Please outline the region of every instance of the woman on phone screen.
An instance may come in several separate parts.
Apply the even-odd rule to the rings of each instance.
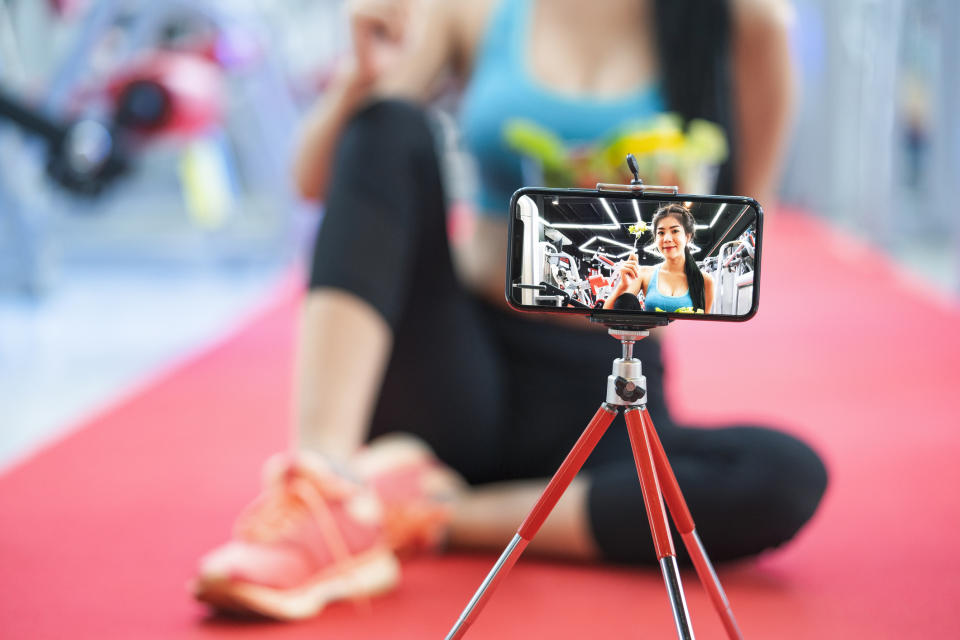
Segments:
[[[620,281],[604,304],[604,309],[612,309],[617,298],[626,293],[639,297],[643,292],[644,309],[648,311],[710,313],[714,295],[714,279],[699,269],[689,247],[695,231],[695,220],[690,211],[680,204],[669,204],[657,210],[652,219],[654,245],[664,259],[657,265],[639,265],[636,254],[632,254],[619,268]]]

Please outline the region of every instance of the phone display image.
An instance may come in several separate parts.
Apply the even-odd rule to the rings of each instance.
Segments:
[[[514,199],[507,295],[511,304],[519,309],[597,314],[612,313],[666,314],[672,317],[725,316],[717,319],[747,319],[756,311],[759,258],[759,209],[750,199],[683,196],[643,196],[603,192],[543,191],[520,192]]]

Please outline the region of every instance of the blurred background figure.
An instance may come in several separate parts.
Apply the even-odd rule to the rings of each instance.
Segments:
[[[317,220],[313,206],[299,201],[290,176],[291,145],[300,117],[326,85],[350,39],[341,2],[145,2],[113,0],[58,2],[0,1],[0,400],[6,427],[0,436],[0,462],[8,460],[177,355],[218,335],[263,298],[303,254]],[[853,232],[857,238],[890,254],[919,283],[952,300],[960,287],[960,219],[954,213],[960,169],[957,27],[960,8],[947,0],[860,0],[838,4],[819,0],[795,0],[791,32],[793,58],[799,72],[798,109],[778,196],[782,204],[798,206]],[[453,177],[462,190],[471,188],[467,174]],[[440,105],[453,112],[457,103],[449,98]]]

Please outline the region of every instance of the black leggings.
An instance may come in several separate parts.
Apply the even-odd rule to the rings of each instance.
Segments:
[[[317,237],[310,288],[331,287],[353,292],[379,310],[394,332],[394,347],[371,425],[370,438],[391,431],[408,431],[426,440],[441,458],[473,484],[552,475],[601,403],[613,359],[620,347],[605,331],[575,329],[487,305],[466,291],[454,274],[446,230],[446,208],[432,132],[423,110],[406,102],[382,101],[365,108],[346,127],[337,150],[324,219]],[[753,425],[711,429],[677,427],[669,417],[662,388],[663,366],[659,344],[647,338],[634,347],[648,382],[649,409],[705,544],[714,560],[726,560],[754,554],[787,541],[812,515],[826,487],[826,470],[816,454],[792,436]],[[607,560],[645,564],[655,561],[638,479],[622,417],[609,429],[584,467],[590,479],[589,515],[594,537]]]

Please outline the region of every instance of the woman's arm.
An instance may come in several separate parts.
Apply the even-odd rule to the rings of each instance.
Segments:
[[[790,60],[788,30],[792,15],[792,8],[786,0],[734,0],[732,4],[733,26],[733,84],[736,107],[736,123],[738,156],[735,187],[738,193],[748,194],[764,203],[774,196],[782,155],[789,131],[789,126],[795,94],[793,68]]]
[[[351,28],[353,36],[353,57],[337,75],[332,85],[307,116],[302,127],[294,165],[295,182],[299,193],[306,199],[320,199],[325,195],[333,154],[342,128],[354,113],[374,95],[402,97],[425,102],[431,96],[437,81],[452,64],[455,53],[455,33],[450,0],[425,0],[416,5],[398,0],[363,0],[351,4]]]
[[[616,299],[625,293],[631,293],[637,296],[640,291],[644,291],[651,269],[649,266],[641,266],[637,264],[637,258],[635,254],[629,257],[621,266],[619,270],[620,280],[616,288],[605,301],[603,307],[605,309],[613,309]]]
[[[704,282],[705,306],[704,313],[708,315],[711,311],[715,293],[715,282],[711,275],[703,272]]]

